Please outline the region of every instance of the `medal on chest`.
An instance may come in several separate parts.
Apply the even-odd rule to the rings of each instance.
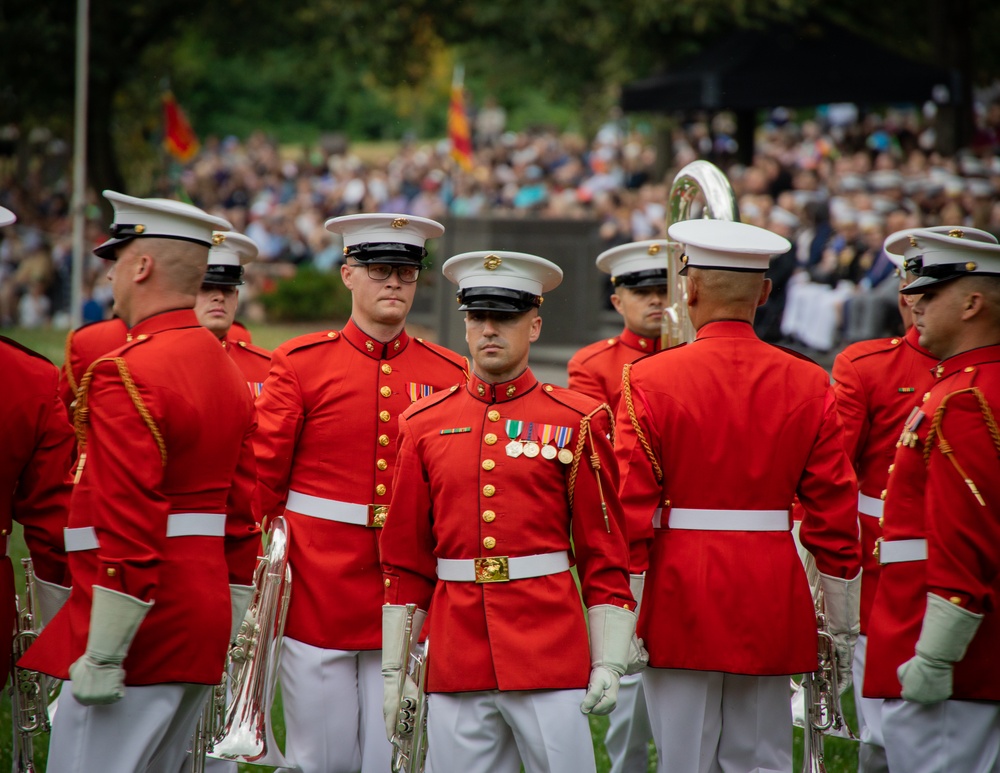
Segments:
[[[538,443],[534,436],[535,428],[534,422],[529,422],[528,424],[526,436],[524,443],[523,453],[526,458],[534,458],[538,456],[540,452],[540,448]]]
[[[925,417],[925,415],[919,406],[915,406],[904,424],[904,428],[897,443],[897,447],[904,446],[911,448],[915,448],[918,439],[917,430]]]
[[[556,428],[555,441],[558,448],[557,457],[560,462],[564,464],[570,464],[573,460],[573,452],[567,447],[572,437],[573,432],[572,428],[560,426]]]
[[[556,429],[555,425],[542,424],[540,434],[541,448],[540,453],[543,458],[549,460],[556,458],[557,454],[557,450],[555,446],[551,444]]]
[[[522,431],[524,421],[506,420],[506,433],[511,441],[506,445],[505,450],[508,456],[512,458],[518,458],[523,452],[523,443],[518,439]]]

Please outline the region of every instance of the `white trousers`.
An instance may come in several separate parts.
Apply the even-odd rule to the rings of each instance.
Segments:
[[[788,676],[755,676],[685,670],[647,668],[643,673],[643,683],[652,731],[658,754],[657,773],[792,773],[792,722]]]
[[[176,683],[145,686],[127,686],[122,699],[110,705],[83,706],[72,695],[70,681],[64,684],[52,730],[47,769],[61,773],[159,773],[179,770],[186,757],[197,722],[212,688],[206,685]]]
[[[604,741],[611,764],[610,773],[644,773],[648,770],[649,756],[649,742],[652,736],[645,700],[641,674],[632,674],[621,678],[616,708],[609,714],[609,725]]]
[[[950,700],[928,705],[924,705],[899,699],[884,700],[882,712],[884,739],[890,770],[909,773],[1000,773],[1000,703]]]
[[[462,693],[437,693],[428,695],[428,755],[426,768],[428,773],[519,773],[522,762],[526,773],[595,773],[596,765],[588,719],[579,709],[585,693],[583,689],[567,690],[513,691],[482,691]]]
[[[888,773],[889,769],[885,751],[881,716],[883,699],[867,698],[862,696],[867,645],[867,635],[860,635],[856,643],[852,667],[853,686],[859,731],[858,736],[860,741],[858,773]]]
[[[308,773],[387,773],[391,763],[391,746],[385,735],[385,725],[382,713],[383,695],[383,679],[381,673],[381,650],[363,651],[326,650],[285,637],[279,671],[286,728],[285,757],[290,765]]]

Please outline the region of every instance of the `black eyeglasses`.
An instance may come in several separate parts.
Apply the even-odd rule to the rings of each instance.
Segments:
[[[364,266],[370,279],[377,281],[385,281],[395,272],[402,283],[413,283],[417,281],[421,269],[420,266],[398,265],[393,265],[381,263],[350,263],[349,266],[356,267]]]

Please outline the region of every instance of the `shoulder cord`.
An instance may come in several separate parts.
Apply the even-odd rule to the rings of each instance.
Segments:
[[[968,476],[954,455],[953,449],[951,445],[942,434],[941,426],[946,406],[950,398],[958,394],[971,393],[976,397],[996,451],[1000,456],[1000,430],[985,397],[977,387],[957,391],[946,396],[935,411],[931,428],[928,434],[923,453],[925,465],[928,463],[934,440],[937,439],[937,446],[941,452],[953,465],[981,506],[987,506],[976,485]]]
[[[639,424],[634,408],[631,390],[630,379],[631,364],[625,364],[623,371],[623,396],[630,421],[638,439],[651,463],[654,474],[658,483],[662,483],[663,477],[662,469],[646,437]]]
[[[614,443],[614,424],[613,415],[610,408],[606,403],[602,403],[590,413],[583,417],[580,424],[577,443],[574,453],[569,475],[567,496],[570,509],[573,505],[576,481],[586,440],[589,439],[592,452],[589,458],[590,465],[594,471],[606,529],[610,534],[610,526],[606,502],[600,475],[601,462],[593,440],[591,426],[593,417],[603,411],[609,417],[610,439]]]
[[[99,359],[89,367],[80,383],[74,420],[74,424],[80,451],[80,469],[85,456],[86,438],[86,426],[89,422],[88,390],[93,377],[94,368],[99,362],[111,361],[115,363],[127,392],[141,417],[151,432],[160,452],[161,462],[165,467],[167,459],[166,445],[162,434],[145,404],[132,378],[124,358],[119,357],[112,359]]]

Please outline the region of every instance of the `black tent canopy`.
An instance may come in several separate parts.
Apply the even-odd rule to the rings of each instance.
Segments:
[[[743,29],[730,33],[674,71],[624,85],[621,100],[622,110],[668,112],[699,109],[745,111],[759,108],[812,106],[837,102],[851,102],[861,104],[921,103],[933,97],[942,102],[953,101],[959,94],[958,72],[910,60],[834,24],[807,21],[800,23],[775,24],[762,29]],[[943,85],[948,92],[935,91]]]

